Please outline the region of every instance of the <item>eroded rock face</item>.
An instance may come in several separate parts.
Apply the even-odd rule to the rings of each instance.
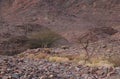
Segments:
[[[47,12],[51,12],[52,10],[52,13],[57,12],[57,13],[61,12],[64,13],[65,11],[65,13],[69,12],[67,13],[71,12],[70,14],[74,12],[78,12],[80,10],[85,10],[83,9],[88,7],[95,8],[110,9],[111,9],[119,5],[120,3],[120,1],[118,0],[1,0],[0,2],[1,6],[0,4],[2,10],[6,12],[12,14],[10,13],[22,12],[20,11],[24,12],[28,12],[29,11],[30,13],[30,10],[36,10],[34,9],[41,11]]]
[[[94,28],[90,29],[86,32],[80,35],[81,36],[77,39],[82,43],[83,42],[87,43],[85,42],[95,42],[100,40],[103,39],[110,37],[113,35],[115,35],[118,31],[116,29],[109,27],[102,27],[98,28]]]
[[[81,18],[86,19],[92,21],[91,17],[92,19],[93,17],[93,21],[95,24],[94,20],[95,18],[95,21],[100,22],[102,25],[106,23],[101,22],[101,20],[106,20],[106,18],[110,18],[109,22],[110,20],[111,22],[111,17],[113,20],[115,16],[117,18],[119,13],[119,9],[120,1],[118,0],[0,0],[0,13],[5,19],[11,23],[18,22],[18,21],[22,23],[23,22],[40,22],[38,23],[45,22],[46,17],[47,18],[51,21],[57,17],[60,16],[62,16],[62,18],[71,17],[67,19],[75,18],[75,21],[79,21],[78,18]],[[118,22],[119,20],[118,18],[118,20],[116,19]],[[115,13],[112,12],[116,11],[115,12]],[[30,20],[31,19],[33,20]]]

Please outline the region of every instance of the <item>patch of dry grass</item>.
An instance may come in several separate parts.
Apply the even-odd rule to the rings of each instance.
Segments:
[[[116,55],[118,54],[114,55],[116,54],[113,55],[106,59],[109,61],[109,62],[114,64],[114,66],[120,66],[120,55]]]
[[[70,61],[69,58],[65,57],[54,56],[50,56],[49,59],[49,61],[56,62],[69,62]]]
[[[88,61],[86,64],[87,66],[96,67],[102,66],[107,67],[113,67],[115,65],[107,60],[100,58],[91,58],[89,63]]]
[[[44,53],[39,53],[37,54],[30,54],[26,56],[26,58],[33,59],[46,59],[50,56],[48,54]]]
[[[68,58],[70,62],[77,63],[77,64],[89,66],[94,67],[102,66],[107,67],[111,67],[115,66],[115,63],[114,62],[110,62],[110,61],[101,56],[97,57],[97,56],[92,57],[88,60],[86,62],[86,54],[82,54],[78,55],[64,55],[64,57]]]
[[[45,53],[42,53],[38,54],[34,57],[37,59],[46,59],[50,56],[49,55]]]
[[[86,55],[85,54],[73,55],[60,55],[62,56],[58,55],[52,55],[45,53],[40,53],[38,54],[30,54],[26,56],[26,58],[41,59],[47,59],[52,62],[69,62],[81,65],[84,65],[93,67],[97,67],[101,66],[108,67],[120,66],[120,61],[119,63],[120,57],[120,56],[113,56],[110,58],[109,59],[102,56],[97,57],[96,55],[96,57],[92,57],[88,60],[86,62]]]

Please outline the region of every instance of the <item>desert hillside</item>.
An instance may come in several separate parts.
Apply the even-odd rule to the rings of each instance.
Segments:
[[[89,29],[87,28],[98,27],[111,27],[111,26],[115,27],[119,26],[120,22],[120,1],[118,0],[4,0],[6,1],[2,0],[0,1],[1,11],[0,9],[1,19],[2,19],[7,22],[7,23],[17,25],[15,24],[28,23],[37,23],[44,26],[48,27],[53,30],[61,33],[62,35],[64,32],[64,36],[71,40],[71,38],[74,34],[75,35],[77,36],[80,31],[78,30]]]
[[[95,35],[100,38],[96,38],[99,39],[100,39],[103,37],[107,37],[113,35],[120,30],[120,1],[118,0],[0,0],[0,33],[1,43],[5,41],[3,40],[15,38],[21,36],[25,37],[25,33],[26,31],[29,33],[36,32],[36,30],[41,29],[41,26],[49,29],[56,32],[70,42],[76,42],[77,40],[81,35],[81,34],[85,35],[89,33],[91,33],[93,34],[91,36],[87,35],[87,38],[90,38],[92,36],[95,38],[97,37]],[[93,30],[93,31],[90,29],[96,29],[102,28],[105,27],[110,27],[105,30],[114,34],[107,35],[108,36],[104,35],[107,34],[104,29],[101,29],[100,35],[99,32],[97,33]],[[38,27],[37,28],[35,27],[37,26],[33,27],[37,24]],[[113,30],[110,30],[110,28],[112,29],[113,27]],[[116,32],[114,33],[113,32],[116,30]],[[22,26],[22,28],[20,27],[18,26]],[[96,33],[93,33],[91,32],[95,32]],[[3,46],[0,47],[4,47],[4,44]]]
[[[0,0],[0,79],[119,79],[120,77],[120,61],[119,63],[120,57],[120,0]]]

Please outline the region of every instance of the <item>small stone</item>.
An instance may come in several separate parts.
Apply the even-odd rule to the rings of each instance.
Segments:
[[[19,75],[17,74],[12,74],[11,77],[17,79],[19,79]]]
[[[54,76],[55,75],[50,75],[49,78],[53,78]]]
[[[40,79],[46,79],[46,76],[44,75],[40,77],[38,78]]]
[[[64,46],[66,45],[62,46],[61,45],[61,49],[65,49],[63,50],[68,49],[69,49],[69,46]]]
[[[82,74],[81,78],[84,79],[88,79],[89,75],[87,74]]]
[[[13,76],[8,76],[9,79],[13,78],[11,77]]]
[[[108,47],[105,45],[100,46],[103,48],[104,48]]]
[[[109,79],[120,79],[120,75],[115,75],[117,76],[111,76],[107,78]]]
[[[6,72],[1,71],[0,75],[1,74],[4,74]]]
[[[99,71],[96,71],[97,75],[103,75],[105,73],[101,70],[97,70]]]
[[[3,76],[2,79],[8,79],[8,76]]]

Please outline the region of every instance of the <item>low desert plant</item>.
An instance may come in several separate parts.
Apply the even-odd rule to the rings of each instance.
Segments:
[[[57,56],[58,55],[54,56],[49,56],[48,60],[54,62],[71,62],[75,64],[83,65],[93,67],[101,67],[102,66],[107,67],[111,67],[115,66],[114,63],[113,63],[108,60],[101,57],[93,57],[89,58],[89,61],[86,61],[86,54],[82,54],[78,55],[71,55]]]
[[[85,59],[84,57],[85,61],[85,62],[89,61],[92,56],[94,55],[96,48],[97,47],[92,47],[92,49],[89,49],[90,45],[90,43],[89,39],[85,40],[87,41],[83,43],[79,38],[78,40],[79,44],[81,44],[82,48],[85,52]]]
[[[49,61],[54,62],[69,62],[69,58],[65,57],[54,56],[50,56],[52,57],[49,57]]]
[[[114,54],[105,59],[107,60],[111,63],[113,63],[115,67],[116,65],[117,67],[120,66],[120,55]]]
[[[38,47],[44,48],[48,47],[48,48],[52,46],[54,42],[55,42],[61,38],[62,37],[58,34],[50,30],[44,30],[39,32],[33,33],[27,38],[29,39],[28,42],[30,48],[40,48]]]
[[[50,56],[48,54],[45,54],[45,53],[38,53],[38,54],[29,54],[29,55],[25,56],[26,58],[29,58],[29,59],[47,59]],[[19,55],[19,56],[21,56]],[[23,57],[24,57],[24,56]]]

